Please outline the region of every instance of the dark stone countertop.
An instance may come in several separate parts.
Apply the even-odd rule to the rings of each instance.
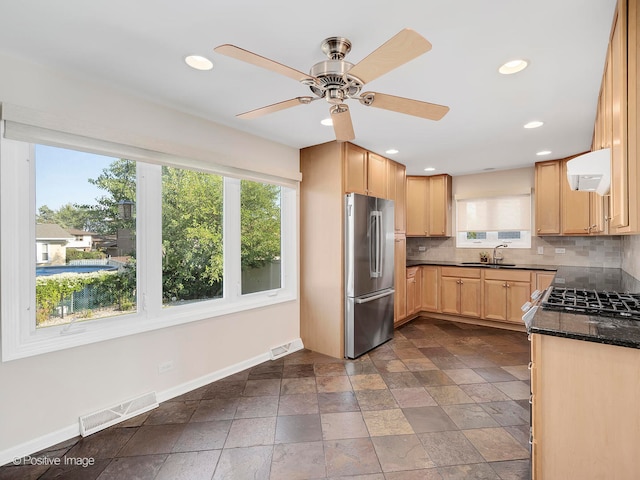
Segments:
[[[553,265],[523,264],[518,264],[512,265],[508,264],[504,265],[500,264],[496,265],[490,264],[467,263],[452,261],[413,260],[407,260],[406,265],[407,267],[411,267],[424,265],[445,266],[475,268],[486,268],[509,269],[536,270],[551,271],[556,271],[558,267]]]
[[[560,312],[538,307],[528,327],[529,333],[535,333],[620,346],[640,349],[640,321],[613,318],[602,316]],[[567,288],[577,288],[603,291],[640,293],[640,280],[636,279],[620,269],[614,268],[607,268],[567,267],[559,266],[552,286]]]
[[[527,329],[531,333],[535,333],[640,349],[640,321],[619,319],[602,316],[560,312],[548,310],[538,307]],[[602,291],[640,293],[640,281],[618,268],[536,265],[518,264],[514,266],[500,266],[501,269],[514,269],[552,271],[556,271],[552,286],[567,288],[575,288]],[[489,265],[477,265],[448,261],[407,260],[407,267],[426,265],[478,268],[493,268]]]

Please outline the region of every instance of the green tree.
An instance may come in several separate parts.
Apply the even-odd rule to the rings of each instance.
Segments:
[[[166,298],[191,299],[212,298],[221,294],[223,270],[223,209],[222,205],[223,191],[223,180],[221,176],[177,168],[163,167],[162,243],[163,247],[163,293]]]
[[[249,181],[241,180],[241,258],[243,267],[254,268],[260,267],[272,261],[281,254],[280,248],[281,242],[280,193],[281,189],[279,186]]]
[[[57,223],[57,213],[46,205],[42,205],[42,206],[38,208],[38,212],[36,215],[36,222],[40,224],[52,224]]]
[[[87,212],[87,229],[100,234],[115,234],[118,228],[133,229],[135,225],[135,219],[124,219],[119,215],[118,208],[119,202],[124,201],[136,202],[136,163],[130,160],[118,159],[113,162],[95,179],[88,179],[90,183],[107,192],[107,195],[96,198],[97,205],[88,205],[78,206]]]
[[[85,206],[74,205],[70,203],[61,206],[56,213],[56,223],[65,228],[72,228],[86,231],[91,224],[92,211]]]

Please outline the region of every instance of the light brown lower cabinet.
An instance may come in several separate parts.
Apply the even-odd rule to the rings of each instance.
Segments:
[[[406,318],[407,314],[406,295],[406,238],[402,235],[398,235],[395,237],[394,248],[394,260],[395,264],[394,281],[395,286],[394,303],[394,324],[399,323]]]
[[[440,288],[440,271],[438,266],[421,266],[422,272],[422,288],[421,303],[423,311],[434,312],[439,312],[439,295],[438,295]]]
[[[522,313],[521,306],[530,300],[532,280],[531,279],[532,275],[530,271],[526,271],[506,270],[497,269],[485,271],[484,282],[483,318],[490,320],[504,321],[522,324]]]
[[[576,479],[585,480],[608,479],[640,479],[640,409],[638,405],[640,397],[640,349],[617,346],[540,334],[532,334],[531,388],[532,392],[532,480]]]
[[[406,269],[406,302],[407,316],[413,315],[421,310],[421,305],[421,268],[423,267],[411,267]]]
[[[440,300],[440,311],[445,314],[450,314],[461,315],[471,317],[480,317],[481,313],[481,274],[479,269],[460,267],[441,267]]]

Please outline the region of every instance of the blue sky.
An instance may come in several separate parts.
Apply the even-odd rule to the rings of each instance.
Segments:
[[[53,210],[57,210],[61,206],[68,203],[75,204],[95,204],[95,198],[105,195],[106,192],[89,183],[88,178],[97,178],[108,165],[113,162],[114,158],[66,149],[40,145],[36,145],[36,212],[41,205],[46,205]]]

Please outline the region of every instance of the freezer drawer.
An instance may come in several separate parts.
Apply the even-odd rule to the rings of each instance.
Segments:
[[[345,336],[345,357],[350,358],[356,358],[393,337],[394,297],[394,289],[389,289],[366,296],[358,297],[347,297],[346,301]]]

